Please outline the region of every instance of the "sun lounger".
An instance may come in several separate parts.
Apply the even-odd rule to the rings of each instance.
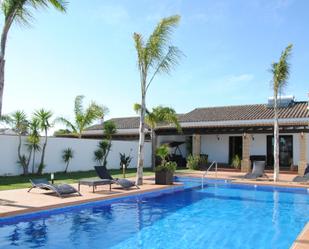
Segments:
[[[30,179],[32,186],[28,191],[29,193],[33,188],[37,188],[46,190],[50,190],[57,194],[59,197],[63,198],[65,194],[66,195],[76,193],[81,196],[80,192],[70,185],[66,184],[52,184],[46,179]]]
[[[265,161],[254,161],[253,165],[253,169],[252,172],[248,173],[243,177],[246,179],[256,179],[260,177],[264,177],[268,178],[264,171],[265,167]]]
[[[95,168],[96,172],[101,179],[106,179],[111,180],[115,183],[121,186],[122,188],[127,189],[128,189],[135,186],[136,187],[139,189],[139,188],[135,183],[135,182],[125,179],[123,179],[113,178],[109,173],[106,168],[107,167],[101,166],[95,166]]]
[[[309,164],[308,164],[305,170],[304,175],[305,176],[296,176],[293,180],[293,182],[309,182]]]

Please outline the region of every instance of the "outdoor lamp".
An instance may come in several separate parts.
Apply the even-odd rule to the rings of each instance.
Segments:
[[[51,173],[51,183],[54,184],[54,173]]]

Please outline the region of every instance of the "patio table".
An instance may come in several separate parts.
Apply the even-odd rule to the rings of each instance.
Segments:
[[[90,179],[83,179],[79,180],[78,185],[78,189],[80,192],[80,185],[86,185],[90,187],[91,185],[93,189],[93,194],[95,191],[96,187],[101,185],[105,185],[109,184],[109,189],[111,192],[111,185],[113,182],[112,180],[106,179],[94,179],[88,178]]]

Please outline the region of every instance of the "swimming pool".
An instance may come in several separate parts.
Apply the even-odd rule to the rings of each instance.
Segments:
[[[52,249],[57,248],[112,248],[116,249],[131,248],[192,248],[196,249],[203,248],[227,249],[240,248],[289,248],[309,219],[309,197],[307,189],[297,189],[239,185],[212,181],[202,190],[198,182],[190,178],[180,178],[186,184],[185,188],[176,187],[172,193],[161,191],[160,193],[137,195],[127,198],[119,198],[113,201],[104,201],[78,206],[6,219],[0,219],[0,248],[47,248]]]

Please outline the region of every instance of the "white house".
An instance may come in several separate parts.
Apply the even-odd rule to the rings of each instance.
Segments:
[[[204,154],[208,156],[209,161],[215,161],[224,166],[228,166],[235,155],[239,155],[242,161],[241,166],[241,170],[247,173],[251,168],[251,160],[262,159],[266,161],[266,169],[273,169],[273,118],[274,114],[272,97],[267,104],[259,104],[247,105],[197,108],[187,113],[179,115],[179,118],[182,129],[182,134],[178,134],[174,126],[163,124],[157,127],[155,131],[156,135],[156,142],[157,146],[164,143],[169,143],[175,146],[172,152],[185,157],[190,153],[197,155]],[[309,110],[307,101],[295,101],[294,97],[291,96],[287,97],[282,97],[279,102],[280,149],[280,170],[291,170],[298,167],[298,173],[302,175],[308,162],[309,154],[309,146],[307,146],[309,139]],[[118,132],[114,139],[130,139],[134,140],[138,139],[138,135],[139,117],[110,119],[116,123]],[[93,137],[102,136],[102,126],[98,125],[90,128],[84,133],[84,137]],[[149,134],[145,137],[149,139]],[[191,147],[192,151],[187,150]]]

